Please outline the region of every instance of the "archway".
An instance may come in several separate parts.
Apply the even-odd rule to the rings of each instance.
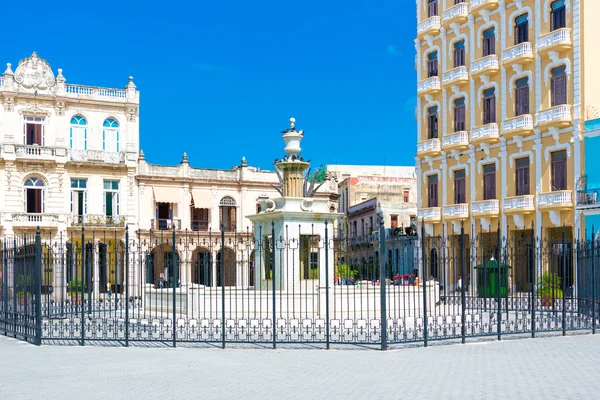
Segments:
[[[99,289],[100,293],[107,293],[109,290],[113,293],[123,293],[124,289],[125,271],[125,252],[123,240],[105,239],[98,244],[98,260],[99,282]]]
[[[192,275],[191,279],[192,283],[193,283],[211,287],[213,284],[213,272],[212,259],[210,251],[206,248],[201,247],[196,249],[193,253],[192,260]]]
[[[153,284],[155,288],[169,287],[173,287],[174,283],[173,278],[173,272],[176,261],[177,253],[173,251],[173,246],[166,244],[161,244],[154,247],[148,257],[146,264],[146,282]]]
[[[223,256],[223,252],[219,251],[217,254],[217,286],[236,286],[237,276],[237,269],[235,253],[231,248],[225,248],[224,257]],[[222,276],[222,271],[221,264],[222,260],[224,263],[224,276]]]
[[[430,276],[434,278],[437,281],[439,281],[439,262],[437,248],[436,250],[435,248],[430,250]]]

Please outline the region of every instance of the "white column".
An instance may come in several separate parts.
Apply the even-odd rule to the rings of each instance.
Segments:
[[[542,238],[542,214],[537,205],[538,199],[540,194],[542,190],[542,181],[541,177],[542,173],[542,152],[541,133],[537,128],[535,131],[536,138],[534,142],[535,159],[536,163],[535,167],[536,185],[535,189],[536,197],[535,203],[536,211],[535,236],[540,239]],[[541,257],[538,257],[537,262],[538,276],[541,276],[542,272],[542,264]]]
[[[500,150],[499,157],[501,161],[501,197],[500,201],[501,205],[501,228],[502,234],[506,234],[508,224],[507,221],[507,217],[504,211],[504,202],[506,197],[508,197],[507,191],[507,187],[508,175],[510,171],[509,167],[507,165],[507,157],[508,155],[506,149],[506,140],[502,137]]]

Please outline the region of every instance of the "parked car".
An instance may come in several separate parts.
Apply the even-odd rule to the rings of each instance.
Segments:
[[[416,278],[415,274],[406,274],[402,275],[395,275],[392,284],[396,286],[410,286],[414,285]]]

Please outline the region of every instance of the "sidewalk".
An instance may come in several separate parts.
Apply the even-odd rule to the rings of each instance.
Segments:
[[[35,346],[0,336],[0,399],[163,399],[391,399],[600,399],[597,381],[600,376],[600,335],[579,335],[563,337],[511,340],[460,345],[440,345],[427,348],[407,348],[384,352],[372,350],[300,350],[164,348],[130,348]]]

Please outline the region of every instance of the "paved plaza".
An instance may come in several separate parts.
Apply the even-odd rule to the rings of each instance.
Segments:
[[[597,382],[600,375],[600,335],[577,335],[575,336],[482,342],[463,345],[435,345],[428,348],[404,348],[383,352],[355,347],[349,350],[293,349],[273,349],[140,348],[56,346],[39,347],[0,336],[0,399],[62,399],[69,398],[90,399],[301,399],[529,399],[596,399],[600,397],[600,389]]]

